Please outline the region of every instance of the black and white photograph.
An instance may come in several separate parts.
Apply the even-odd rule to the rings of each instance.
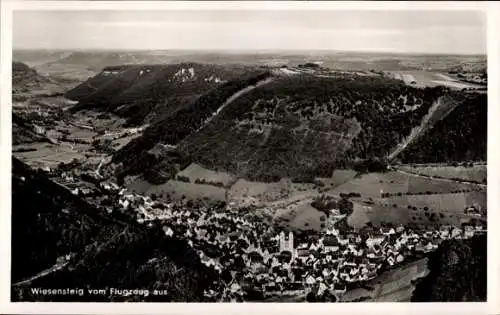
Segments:
[[[204,7],[141,9],[120,8],[118,1],[113,7],[86,9],[80,6],[12,10],[10,71],[11,95],[8,105],[10,117],[9,142],[10,200],[9,242],[10,290],[10,302],[209,302],[218,303],[487,302],[488,173],[488,88],[488,26],[485,6],[456,9],[452,1],[438,9],[309,9],[222,7],[205,2]]]

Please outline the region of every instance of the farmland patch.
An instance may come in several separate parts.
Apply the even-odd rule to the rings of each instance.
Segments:
[[[250,181],[243,179],[239,179],[230,189],[228,195],[230,201],[238,202],[247,199],[252,199],[258,201],[274,201],[289,197],[291,193],[291,181],[284,179],[278,182],[267,183],[263,182]]]
[[[486,209],[487,203],[486,192],[470,192],[466,193],[441,194],[429,195],[412,195],[394,196],[387,198],[373,198],[371,202],[363,201],[361,197],[353,201],[354,207],[353,212],[348,218],[348,224],[357,230],[370,222],[375,226],[379,226],[383,223],[402,224],[406,224],[410,223],[422,226],[450,224],[451,225],[460,225],[462,219],[470,218],[464,213],[464,209],[469,206],[475,206],[479,209]]]
[[[28,149],[32,149],[35,151],[18,152],[14,152],[13,155],[30,165],[35,166],[45,166],[54,167],[61,163],[68,163],[75,159],[80,159],[85,158],[85,154],[76,149],[81,149],[84,151],[79,145],[73,145],[73,150],[67,145],[59,145],[43,143],[33,143],[31,144],[26,144],[15,146],[13,146],[13,152],[20,148]]]
[[[475,165],[472,167],[466,167],[460,166],[456,167],[452,166],[427,166],[417,167],[405,166],[399,167],[403,170],[408,172],[422,175],[432,177],[444,178],[449,179],[458,179],[466,181],[470,181],[482,183],[487,176],[487,165]]]
[[[209,170],[204,168],[197,164],[193,163],[176,175],[189,178],[192,183],[196,181],[201,181],[207,183],[220,183],[224,186],[229,186],[236,180],[235,176],[226,172],[221,172]]]
[[[396,172],[388,172],[386,173],[373,173],[365,174],[335,188],[331,192],[336,194],[353,192],[361,194],[364,197],[380,197],[382,193],[406,193],[408,190],[409,180],[409,176],[407,175]]]
[[[356,229],[359,229],[366,225],[370,220],[371,213],[373,212],[373,208],[370,208],[370,206],[361,204],[357,202],[353,202],[353,211],[351,215],[347,218],[347,222],[349,226],[351,226]]]
[[[435,179],[415,176],[410,176],[408,188],[408,193],[412,194],[425,193],[440,194],[444,194],[459,191],[468,191],[478,189],[481,187],[474,185],[468,184],[452,181]]]
[[[330,178],[318,178],[318,180],[322,182],[325,186],[326,187],[334,188],[346,183],[353,179],[357,173],[353,170],[345,170],[341,169],[339,170],[335,170]]]
[[[154,194],[161,197],[167,196],[167,195],[174,199],[182,199],[183,196],[187,199],[207,199],[211,201],[225,201],[226,190],[222,188],[209,185],[189,183],[174,180],[170,180],[161,185],[154,185],[140,178],[137,178],[127,184],[127,188],[137,193],[141,194],[150,195]]]
[[[324,229],[326,224],[326,218],[325,213],[318,210],[311,206],[310,201],[304,201],[294,205],[290,206],[283,209],[278,210],[275,214],[275,220],[277,223],[281,223],[292,229],[303,230],[313,230],[320,231]]]

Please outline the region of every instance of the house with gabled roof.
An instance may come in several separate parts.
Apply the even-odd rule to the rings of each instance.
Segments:
[[[366,245],[370,248],[372,248],[376,246],[374,245],[379,245],[384,241],[385,237],[382,235],[371,235],[366,241]]]

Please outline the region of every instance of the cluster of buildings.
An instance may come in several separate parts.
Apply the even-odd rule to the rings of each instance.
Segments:
[[[198,254],[203,264],[212,268],[220,274],[222,280],[206,291],[206,296],[216,301],[245,300],[249,291],[257,292],[264,298],[275,296],[298,296],[313,292],[320,296],[326,293],[340,296],[350,288],[376,277],[382,269],[391,268],[411,259],[419,253],[425,253],[436,249],[441,241],[453,238],[468,238],[483,230],[481,226],[461,228],[446,226],[438,230],[421,232],[408,229],[402,226],[389,228],[366,228],[359,231],[341,231],[330,225],[323,233],[312,235],[295,235],[291,232],[278,231],[273,225],[264,223],[262,219],[244,209],[235,209],[231,207],[207,208],[200,205],[189,207],[172,203],[168,204],[152,200],[148,197],[128,193],[123,189],[119,192],[119,206],[122,211],[135,211],[139,223],[150,225],[152,220],[161,220],[166,235],[186,239]],[[108,185],[106,189],[116,190],[115,186]]]

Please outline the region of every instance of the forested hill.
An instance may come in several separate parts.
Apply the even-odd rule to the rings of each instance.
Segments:
[[[27,86],[40,83],[49,82],[49,79],[38,74],[37,71],[31,68],[27,65],[21,62],[14,61],[12,64],[12,80],[13,86],[24,85],[22,86]]]
[[[229,81],[254,75],[261,70],[257,67],[239,66],[227,66],[191,63],[183,63],[179,64],[141,65],[125,65],[104,67],[101,72],[66,93],[66,97],[79,103],[72,109],[76,111],[87,108],[112,112],[126,118],[129,124],[134,125],[149,123],[173,114],[182,109],[190,106],[201,96],[219,87]]]
[[[429,130],[400,154],[399,159],[405,163],[427,163],[450,162],[475,161],[487,161],[487,123],[488,107],[486,94],[479,94],[473,93],[465,95],[460,104],[445,118],[435,124],[433,128]]]
[[[487,276],[487,239],[486,235],[481,235],[467,240],[452,240],[444,242],[436,251],[431,254],[428,262],[429,274],[424,278],[417,281],[417,285],[412,297],[412,302],[482,302],[486,301],[487,294],[486,290]]]
[[[236,99],[221,111],[200,131],[201,117],[210,117],[234,92],[252,83],[243,79],[231,81],[199,98],[193,105],[173,115],[167,116],[150,126],[143,135],[130,143],[115,155],[114,162],[123,164],[125,174],[141,174],[154,168],[163,173],[171,173],[173,169],[170,160],[171,152],[164,157],[148,152],[159,144],[177,145],[177,156],[182,156],[197,162],[209,168],[229,171],[244,177],[257,180],[274,181],[284,177],[310,178],[316,176],[330,176],[334,168],[350,166],[350,162],[358,159],[383,158],[418,125],[431,106],[438,98],[447,93],[443,87],[419,89],[405,85],[402,81],[380,76],[362,76],[350,74],[338,74],[331,77],[321,77],[309,75],[298,75],[290,77],[274,77],[270,83],[255,88]]]
[[[212,271],[206,268],[186,242],[165,236],[160,225],[147,228],[117,213],[109,214],[104,210],[95,208],[64,188],[47,179],[43,173],[33,171],[25,164],[13,157],[12,184],[12,283],[35,278],[11,289],[13,301],[61,301],[67,300],[78,301],[134,301],[138,296],[125,297],[104,295],[99,297],[89,296],[33,295],[30,288],[34,287],[55,289],[60,288],[100,288],[113,287],[127,289],[139,288],[165,290],[169,294],[158,297],[150,296],[145,301],[199,301],[203,299],[203,292],[214,280]],[[60,259],[67,255],[72,258],[58,271],[49,272],[37,278],[37,274],[61,263]]]

